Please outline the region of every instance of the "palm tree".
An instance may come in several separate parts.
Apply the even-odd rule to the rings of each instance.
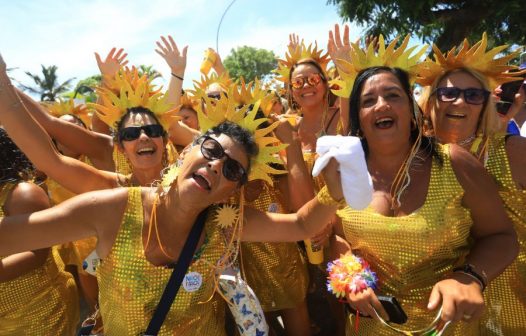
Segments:
[[[148,66],[144,65],[140,65],[138,68],[138,72],[141,77],[144,74],[146,74],[148,78],[148,79],[153,80],[162,76],[157,70],[153,69],[153,67],[152,65]]]
[[[42,101],[55,101],[58,95],[67,91],[68,91],[72,81],[74,78],[69,79],[61,84],[57,83],[57,66],[53,65],[48,67],[42,65],[42,69],[43,79],[38,75],[33,74],[29,72],[25,72],[28,76],[32,78],[36,85],[36,87],[33,87],[22,85],[22,88],[34,94],[40,95]]]

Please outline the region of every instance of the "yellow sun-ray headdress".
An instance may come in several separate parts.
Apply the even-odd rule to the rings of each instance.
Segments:
[[[204,93],[211,84],[216,83],[220,85],[223,90],[228,91],[228,88],[232,85],[232,81],[226,72],[219,76],[215,73],[211,73],[211,76],[205,75],[201,75],[200,81],[194,80],[194,87],[196,89],[192,91],[196,92],[199,88]]]
[[[251,168],[248,180],[262,179],[271,184],[272,180],[269,174],[281,174],[286,172],[270,167],[270,163],[282,164],[283,163],[278,154],[286,145],[279,144],[279,140],[269,134],[277,127],[278,123],[274,123],[267,127],[259,129],[257,128],[269,119],[265,118],[258,118],[256,115],[263,98],[261,98],[240,106],[234,97],[248,97],[247,88],[237,90],[236,85],[231,85],[226,94],[219,100],[215,100],[212,104],[212,99],[208,98],[201,88],[197,88],[197,96],[201,96],[204,103],[199,105],[197,111],[200,128],[203,133],[225,121],[233,122],[246,129],[252,134],[259,149],[257,157],[251,159]],[[252,86],[250,82],[246,87]]]
[[[456,48],[454,47],[445,54],[441,52],[437,46],[433,44],[434,57],[434,61],[428,58],[422,64],[417,82],[423,86],[430,86],[439,78],[449,71],[461,68],[469,68],[483,75],[488,81],[491,90],[504,83],[521,79],[514,76],[520,76],[523,72],[506,72],[512,69],[516,69],[518,67],[506,64],[511,60],[519,55],[520,51],[516,50],[508,55],[500,57],[496,57],[498,54],[507,49],[508,45],[504,45],[498,46],[486,52],[487,46],[487,34],[483,33],[481,40],[476,43],[470,48],[469,43],[465,38],[460,49],[455,54]]]
[[[88,105],[94,108],[97,115],[100,119],[112,128],[116,128],[116,125],[125,114],[129,108],[138,107],[143,107],[148,109],[154,113],[165,130],[169,129],[170,125],[180,119],[176,114],[176,109],[167,101],[168,97],[159,90],[155,90],[146,75],[140,76],[131,75],[133,76],[124,75],[128,72],[118,72],[115,77],[115,83],[120,84],[117,95],[112,88],[100,87],[96,89],[102,104],[92,103]]]
[[[259,101],[260,107],[263,112],[265,116],[268,116],[272,107],[275,96],[273,93],[269,92],[263,88],[260,81],[256,78],[253,82],[246,84],[244,78],[240,77],[240,85],[237,85],[237,89],[233,90],[233,98],[235,102],[239,105],[252,105]]]
[[[198,105],[200,104],[200,100],[197,98],[191,95],[187,92],[186,92],[181,96],[180,105],[176,108],[176,112],[178,112],[183,108],[189,108],[195,111],[197,111]]]
[[[279,80],[285,83],[289,82],[290,73],[291,69],[296,63],[302,59],[312,59],[318,64],[326,75],[327,66],[330,60],[328,53],[323,54],[323,49],[318,50],[316,42],[313,48],[311,43],[307,48],[303,42],[293,47],[289,45],[288,50],[285,56],[285,59],[278,59],[278,69],[273,71],[278,74],[277,80]]]
[[[338,60],[340,68],[339,73],[340,78],[330,81],[331,85],[335,84],[339,88],[332,91],[340,97],[349,98],[351,92],[356,78],[359,72],[369,67],[384,66],[395,68],[399,68],[408,72],[411,84],[415,82],[422,66],[420,60],[427,49],[427,45],[422,45],[418,51],[418,46],[408,47],[409,39],[409,35],[406,36],[399,48],[395,48],[400,37],[395,38],[386,48],[384,37],[380,34],[378,40],[378,45],[369,44],[366,49],[362,49],[357,43],[351,43],[351,48],[349,54],[351,62],[343,59]]]
[[[91,114],[86,105],[82,104],[75,105],[75,103],[73,99],[64,100],[59,98],[59,100],[51,103],[46,103],[42,104],[46,107],[50,114],[56,117],[60,117],[64,115],[72,115],[80,119],[88,129],[91,127]]]

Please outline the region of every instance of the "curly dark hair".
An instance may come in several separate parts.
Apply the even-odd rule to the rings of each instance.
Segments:
[[[24,181],[33,177],[35,172],[34,166],[26,156],[16,145],[11,139],[3,128],[0,128],[0,184],[10,181],[15,182]]]

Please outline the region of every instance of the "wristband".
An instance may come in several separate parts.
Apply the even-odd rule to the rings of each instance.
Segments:
[[[172,72],[171,75],[176,78],[182,81],[184,80],[184,78],[180,76],[175,74]]]
[[[454,274],[456,272],[460,272],[469,276],[478,282],[482,289],[483,292],[485,288],[486,288],[488,280],[486,274],[482,271],[481,275],[479,273],[475,271],[475,267],[473,265],[469,264],[464,264],[464,265],[456,267],[453,270]]]

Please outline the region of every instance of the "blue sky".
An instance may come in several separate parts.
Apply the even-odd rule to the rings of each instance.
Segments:
[[[168,79],[169,70],[163,59],[154,51],[156,42],[161,35],[173,35],[178,46],[189,45],[185,87],[190,87],[191,80],[199,77],[198,71],[204,50],[209,46],[215,48],[217,29],[221,16],[232,0],[193,0],[105,1],[99,0],[65,1],[22,1],[0,0],[0,11],[2,15],[0,22],[0,51],[9,67],[19,67],[11,75],[23,83],[30,84],[30,79],[22,71],[41,73],[40,65],[57,65],[60,82],[72,77],[82,79],[99,72],[94,57],[95,50],[104,56],[113,47],[122,47],[127,51],[130,64],[141,64],[152,65]],[[285,53],[289,33],[297,33],[308,42],[317,41],[319,46],[326,48],[328,33],[335,23],[342,23],[335,6],[326,4],[326,0],[236,0],[227,13],[222,23],[219,36],[219,50],[223,59],[234,48],[245,45],[272,50],[280,57]],[[351,41],[360,36],[361,29],[351,26]]]

